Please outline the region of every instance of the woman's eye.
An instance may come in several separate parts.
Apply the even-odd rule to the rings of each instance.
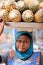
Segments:
[[[24,41],[24,43],[27,43],[27,41]]]
[[[17,40],[18,43],[21,43],[21,40]]]
[[[21,43],[21,40],[19,40],[19,43]]]

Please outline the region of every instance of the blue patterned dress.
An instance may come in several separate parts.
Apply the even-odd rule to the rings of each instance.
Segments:
[[[15,54],[15,57],[11,59],[9,59],[8,64],[9,65],[40,65],[40,60],[38,63],[37,60],[40,55],[40,52],[34,52],[32,56],[26,60],[23,60],[19,59]]]

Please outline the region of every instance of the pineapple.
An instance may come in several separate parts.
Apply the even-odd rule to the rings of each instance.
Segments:
[[[5,9],[0,9],[0,21],[2,19],[7,22],[9,21],[8,15],[8,11]]]
[[[32,22],[34,17],[33,12],[30,10],[25,10],[22,14],[22,18],[24,22]]]
[[[31,10],[35,13],[39,8],[39,1],[37,0],[24,0],[27,4],[30,10]]]
[[[43,0],[38,0],[39,2],[43,2]]]
[[[4,2],[1,2],[0,5],[0,9],[2,9]]]
[[[25,2],[23,1],[18,1],[17,4],[16,9],[20,11],[21,13],[28,8]]]
[[[43,9],[41,9],[37,11],[34,16],[34,21],[37,22],[43,22]]]
[[[6,0],[3,5],[3,8],[6,8],[8,11],[12,11],[11,10],[16,8],[16,5],[13,0]]]
[[[43,8],[43,3],[42,1],[39,5],[39,8]]]
[[[9,12],[9,17],[10,21],[15,22],[20,22],[21,20],[21,14],[18,10],[14,9],[13,10]]]
[[[24,1],[28,6],[30,1],[30,0],[24,0]]]

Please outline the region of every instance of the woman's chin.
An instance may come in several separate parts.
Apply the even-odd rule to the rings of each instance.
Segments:
[[[25,50],[23,49],[19,49],[20,52],[25,52]]]

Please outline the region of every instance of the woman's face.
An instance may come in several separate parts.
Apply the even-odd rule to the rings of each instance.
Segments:
[[[16,46],[19,51],[22,52],[26,52],[30,46],[30,38],[24,35],[21,35],[16,42]]]

